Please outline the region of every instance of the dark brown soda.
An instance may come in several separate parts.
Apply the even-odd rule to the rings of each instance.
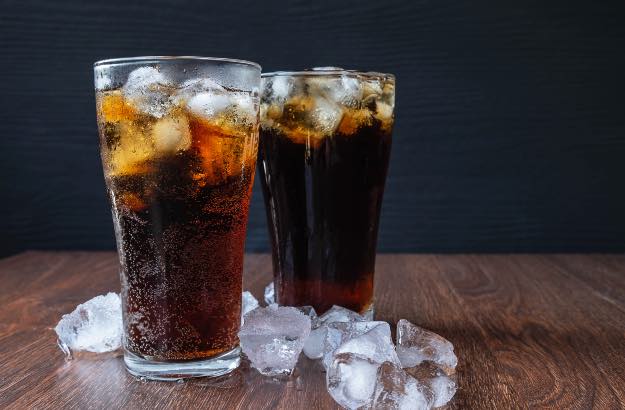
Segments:
[[[162,361],[183,361],[209,358],[231,350],[239,344],[237,334],[240,323],[243,251],[253,169],[225,179],[214,185],[198,179],[202,173],[200,157],[193,150],[148,161],[143,166],[150,171],[141,174],[111,177],[107,180],[113,205],[121,267],[122,296],[127,350],[143,358]]]
[[[379,218],[391,146],[390,129],[383,127],[376,119],[370,125],[362,126],[350,135],[338,133],[308,143],[295,140],[273,128],[260,129],[258,168],[264,195],[273,254],[275,292],[278,304],[297,306],[311,305],[321,314],[335,304],[360,312],[366,311],[373,303],[373,278]]]

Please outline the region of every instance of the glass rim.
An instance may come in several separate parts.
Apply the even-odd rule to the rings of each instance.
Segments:
[[[175,61],[182,61],[189,60],[187,61],[221,62],[254,67],[262,71],[262,67],[258,63],[247,60],[216,57],[192,56],[139,56],[135,57],[128,57],[105,59],[94,62],[93,67],[97,67],[109,65],[118,65],[135,63],[139,63]]]
[[[355,77],[380,78],[385,78],[395,80],[395,75],[390,73],[386,73],[371,71],[348,70],[336,67],[321,67],[319,68],[314,68],[305,70],[265,72],[261,73],[261,78],[282,77],[305,77],[328,76],[341,76],[345,75]]]

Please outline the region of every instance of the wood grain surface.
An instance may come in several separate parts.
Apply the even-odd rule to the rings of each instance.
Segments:
[[[324,66],[391,72],[397,75],[396,126],[380,230],[379,250],[389,252],[625,252],[625,192],[622,181],[625,170],[625,52],[625,1],[605,0],[597,4],[579,0],[531,0],[515,2],[436,0],[257,1],[149,0],[144,1],[0,0],[0,155],[0,216],[0,256],[28,249],[113,249],[115,244],[98,151],[92,66],[97,59],[143,55],[207,55],[248,59],[259,62],[265,71]],[[250,251],[269,251],[261,193],[257,184],[253,196],[247,244]]]
[[[379,255],[376,276],[377,318],[394,322],[402,317],[442,334],[454,343],[459,360],[458,373],[459,390],[448,409],[527,409],[531,408],[574,409],[616,409],[625,407],[625,255],[420,255]],[[116,255],[109,252],[27,252],[0,261],[0,380],[0,408],[15,409],[35,408],[222,409],[336,409],[336,405],[326,391],[324,377],[319,364],[302,356],[293,377],[283,380],[262,377],[247,365],[221,379],[198,379],[184,383],[142,382],[125,373],[121,357],[112,354],[90,356],[66,362],[56,344],[52,328],[62,315],[90,297],[119,288]],[[270,258],[263,254],[247,254],[245,264],[244,286],[259,297],[270,276]]]

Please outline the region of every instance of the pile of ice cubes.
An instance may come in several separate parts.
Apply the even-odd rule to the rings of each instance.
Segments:
[[[326,382],[329,393],[338,404],[347,409],[429,409],[445,405],[455,394],[457,387],[452,379],[457,363],[452,344],[441,336],[401,319],[397,325],[397,344],[393,343],[388,322],[369,320],[357,313],[338,305],[318,317],[313,307],[295,307],[279,306],[274,303],[273,286],[267,286],[264,296],[268,306],[262,307],[253,295],[247,291],[242,294],[242,324],[239,336],[242,349],[255,369],[267,376],[290,375],[295,367],[302,351],[309,359],[320,360],[326,371]],[[71,313],[64,316],[56,327],[60,347],[69,355],[74,351],[104,352],[119,349],[121,345],[122,325],[120,298],[116,293],[111,293],[91,299],[80,305]]]
[[[266,307],[259,307],[257,301],[244,297],[244,312],[247,306],[255,306],[244,317],[244,323],[239,335],[243,351],[257,370],[266,375],[291,374],[302,350],[309,359],[320,359],[326,371],[327,390],[337,403],[348,409],[372,408],[377,409],[428,409],[444,405],[454,396],[457,386],[450,376],[454,374],[457,361],[452,344],[441,336],[401,319],[397,325],[397,345],[393,343],[389,323],[381,321],[369,321],[360,314],[336,305],[319,317],[311,307],[280,307],[274,304],[273,287],[271,283],[265,290]],[[424,363],[428,363],[430,370],[425,376],[416,369]]]

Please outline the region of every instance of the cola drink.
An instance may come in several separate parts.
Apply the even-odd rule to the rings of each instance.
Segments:
[[[244,242],[256,159],[258,131],[258,84],[239,89],[224,86],[206,74],[202,77],[187,78],[198,74],[191,70],[181,76],[182,66],[205,66],[214,62],[165,60],[152,64],[141,61],[130,61],[125,84],[96,90],[96,98],[101,151],[107,188],[112,207],[121,271],[125,361],[131,373],[154,378],[180,377],[223,374],[238,365],[238,332],[240,320]],[[256,72],[257,82],[261,79],[258,66],[235,62],[231,64]],[[100,70],[111,69],[105,62]],[[120,70],[114,66],[113,74]]]
[[[372,314],[375,258],[379,218],[391,147],[395,83],[392,74],[364,73],[331,68],[312,71],[262,74],[261,118],[258,171],[264,195],[272,249],[275,291],[277,303],[296,306],[311,305],[321,314],[335,304],[366,314]]]

